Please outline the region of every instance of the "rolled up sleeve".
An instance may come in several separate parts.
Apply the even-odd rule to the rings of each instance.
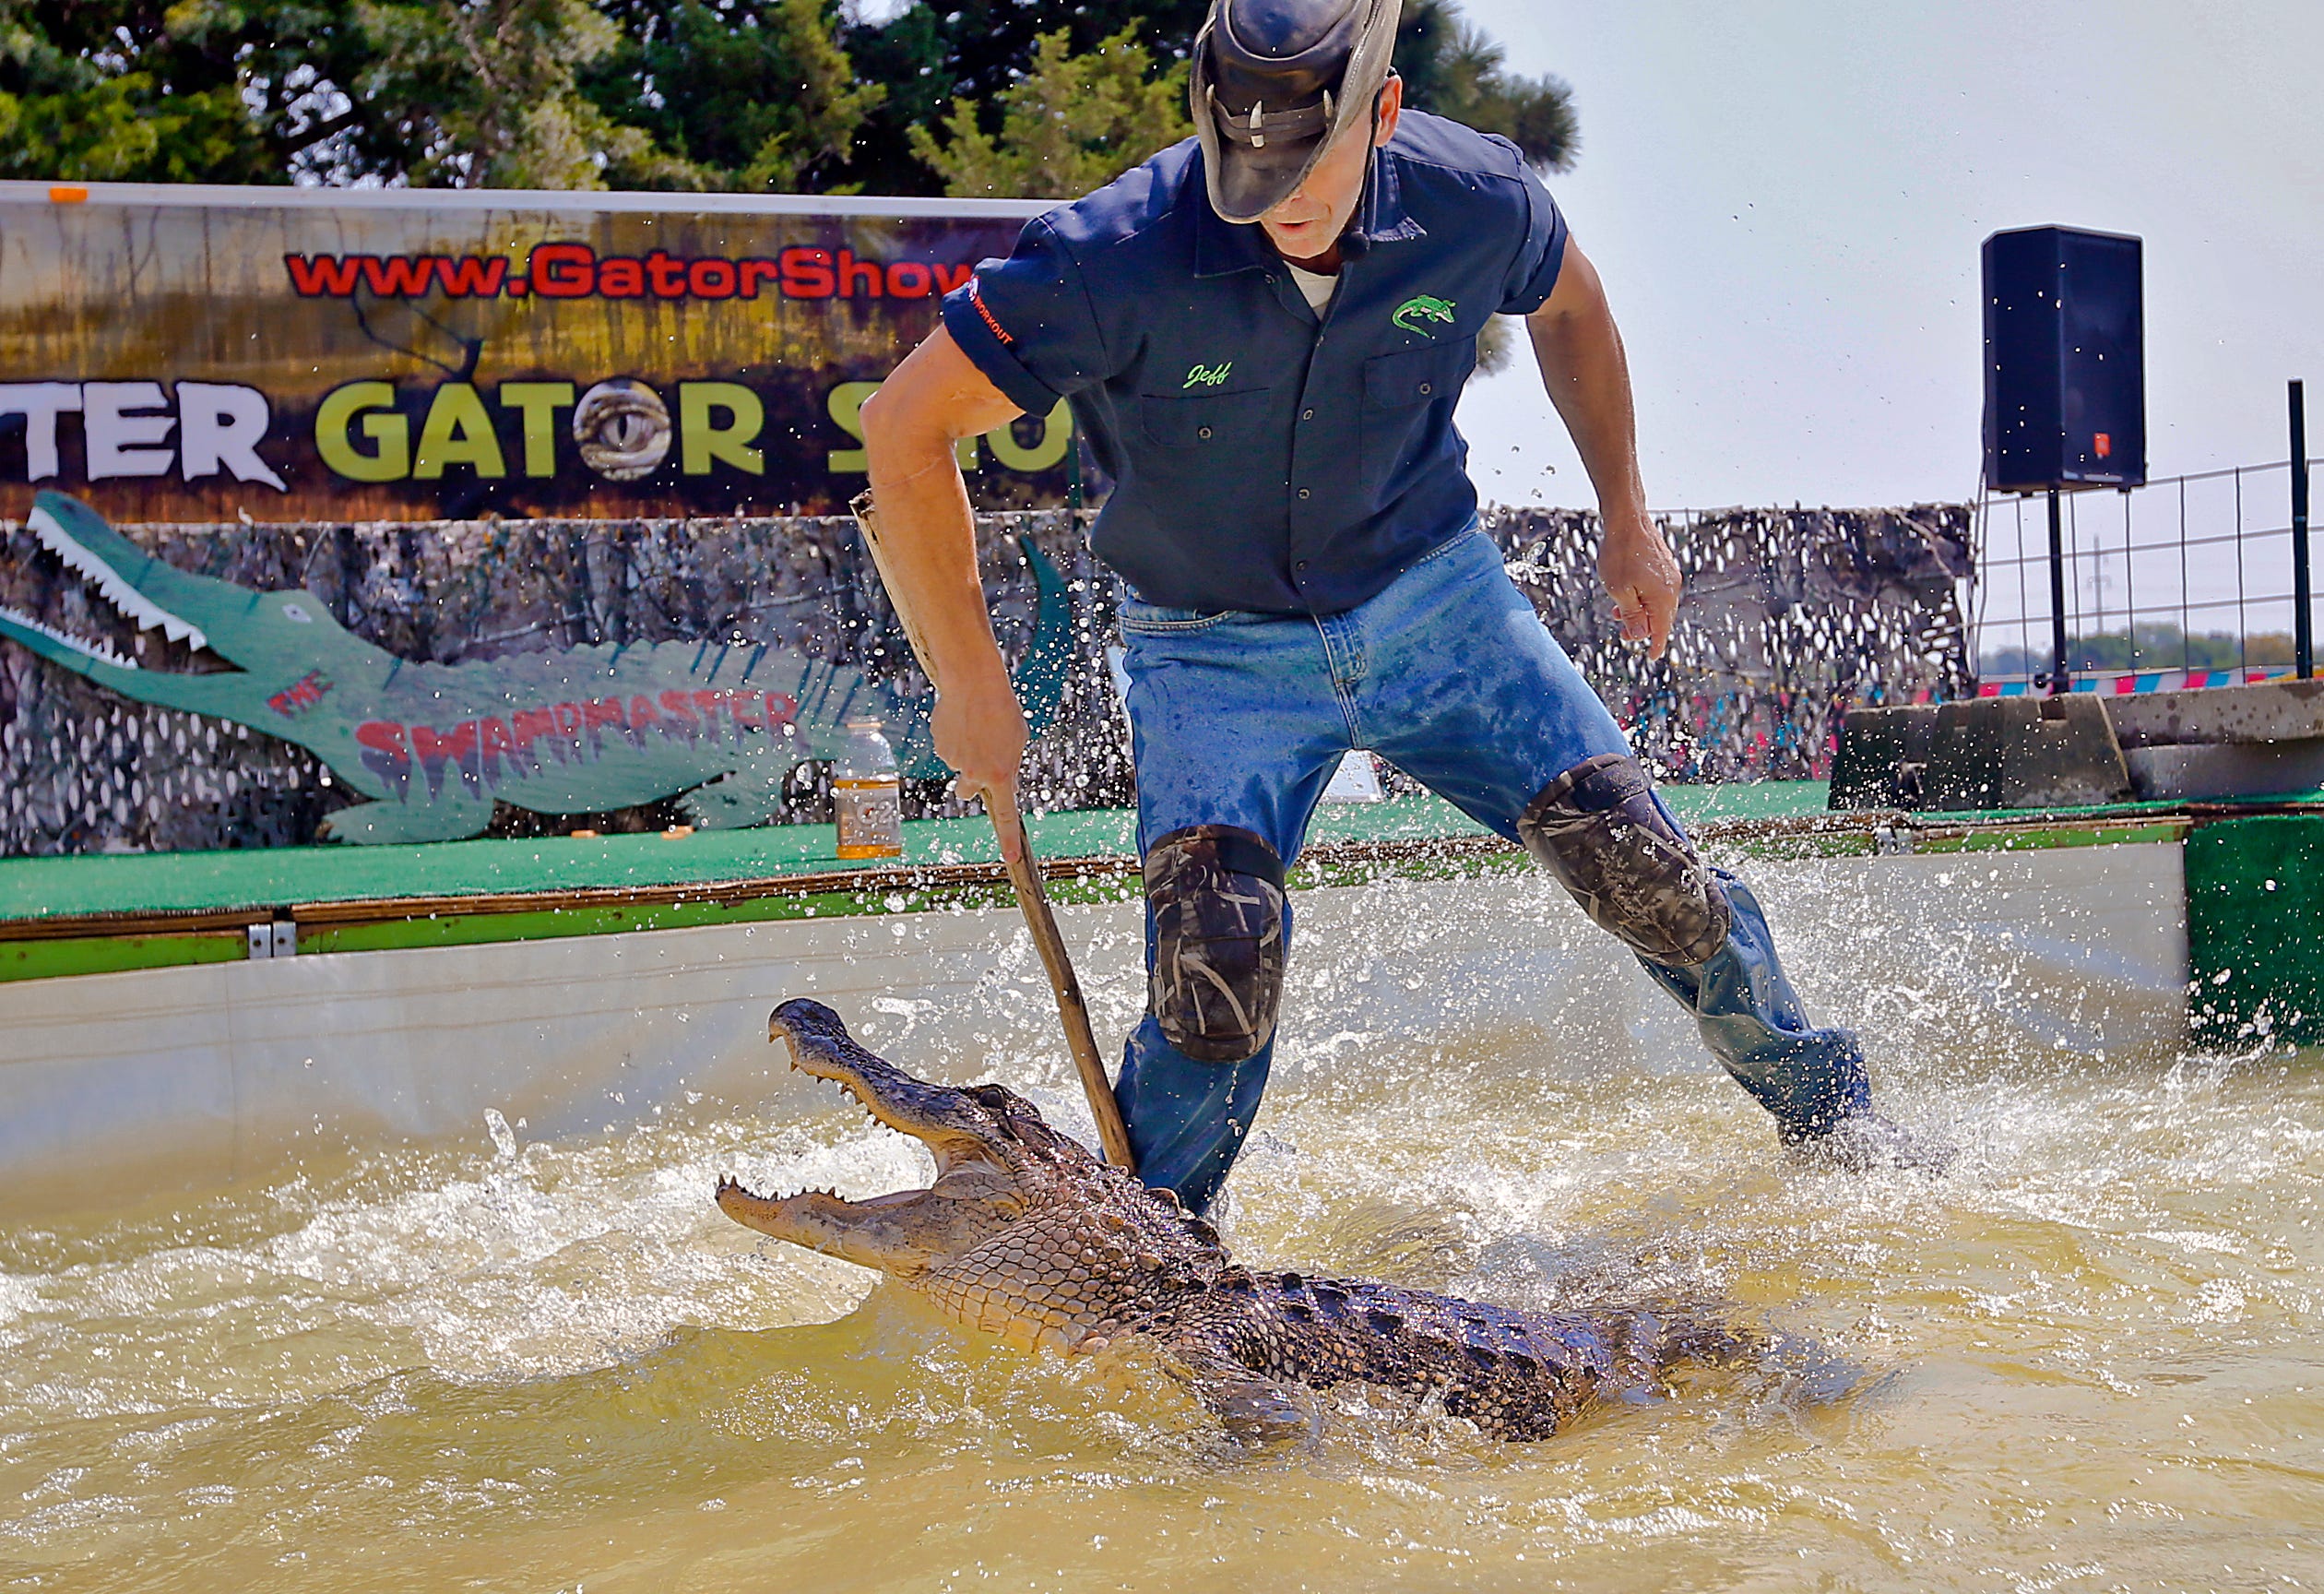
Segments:
[[[1046,415],[1061,400],[1112,374],[1102,335],[1076,263],[1044,219],[1029,221],[1008,259],[980,261],[970,280],[946,295],[942,305],[944,323],[954,340],[996,387],[1028,414]]]
[[[1568,225],[1553,198],[1529,168],[1521,172],[1520,182],[1526,207],[1525,235],[1512,261],[1505,300],[1500,307],[1501,315],[1529,315],[1547,301],[1558,280],[1568,238]]]

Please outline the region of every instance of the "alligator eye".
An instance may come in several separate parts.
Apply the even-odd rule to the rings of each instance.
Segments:
[[[673,438],[670,418],[663,399],[648,386],[632,377],[616,377],[597,384],[581,396],[572,417],[572,433],[586,466],[611,481],[632,481],[650,473],[669,454]]]
[[[280,612],[287,619],[302,624],[312,624],[314,618],[302,605],[295,601],[286,601],[281,606]]]

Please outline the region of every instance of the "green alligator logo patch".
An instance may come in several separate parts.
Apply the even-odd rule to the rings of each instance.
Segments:
[[[1181,388],[1192,388],[1195,387],[1217,387],[1226,381],[1232,370],[1232,361],[1227,361],[1214,366],[1196,363],[1190,370]]]
[[[1392,316],[1392,323],[1400,329],[1418,334],[1432,335],[1431,328],[1406,318],[1415,316],[1420,321],[1435,322],[1447,326],[1453,325],[1455,305],[1452,302],[1424,294],[1412,297],[1397,307]]]

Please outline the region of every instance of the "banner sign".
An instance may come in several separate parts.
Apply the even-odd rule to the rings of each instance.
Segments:
[[[0,183],[0,482],[71,491],[122,522],[431,520],[504,517],[609,517],[835,513],[865,482],[859,412],[864,398],[938,320],[937,301],[986,256],[1006,256],[1036,202],[690,196],[260,189]],[[1063,406],[959,445],[978,504],[1000,508],[1063,502],[1072,428]]]

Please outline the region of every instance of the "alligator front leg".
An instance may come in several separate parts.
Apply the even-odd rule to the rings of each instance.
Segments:
[[[372,802],[356,804],[330,815],[324,822],[323,832],[328,839],[361,845],[375,845],[442,841],[475,837],[487,827],[493,815],[493,803],[488,799],[456,798],[449,787],[433,801]]]

